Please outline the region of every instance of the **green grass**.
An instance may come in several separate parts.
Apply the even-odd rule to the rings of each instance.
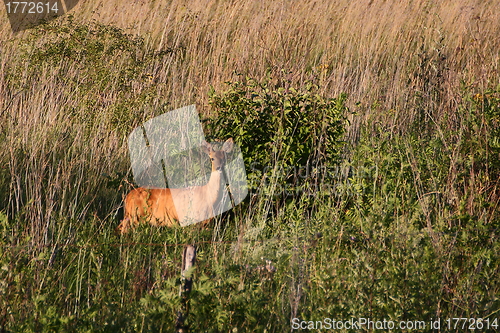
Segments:
[[[13,332],[120,331],[143,332],[172,331],[180,305],[179,284],[182,251],[185,244],[197,244],[198,256],[187,322],[193,332],[281,332],[291,330],[293,317],[308,320],[364,318],[375,320],[431,320],[457,317],[499,319],[500,313],[499,182],[500,90],[494,54],[498,24],[486,25],[495,17],[489,6],[482,7],[481,18],[467,29],[452,17],[464,11],[447,2],[413,11],[405,5],[389,5],[408,21],[371,18],[360,31],[358,15],[377,12],[377,4],[352,3],[333,19],[340,33],[336,36],[322,18],[314,27],[303,14],[310,2],[295,5],[297,12],[266,26],[263,16],[280,9],[264,1],[260,14],[251,19],[257,2],[236,1],[232,20],[219,18],[219,27],[209,21],[224,9],[212,3],[205,9],[195,1],[188,11],[172,0],[169,19],[176,24],[159,29],[151,20],[154,33],[132,34],[111,25],[67,18],[1,41],[0,120],[0,328]],[[126,137],[137,124],[193,100],[200,106],[208,138],[235,138],[244,155],[251,193],[244,203],[213,222],[206,231],[197,227],[157,228],[144,225],[123,238],[114,234],[122,200],[132,181],[127,154]],[[258,38],[248,33],[248,45],[268,45],[257,54],[234,41],[244,35],[244,25],[256,26]],[[269,259],[276,271],[264,268]],[[334,10],[326,6],[317,12]],[[158,1],[149,6],[165,6]]]

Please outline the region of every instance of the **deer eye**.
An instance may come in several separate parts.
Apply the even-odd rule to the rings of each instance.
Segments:
[[[214,161],[215,159],[216,158],[211,158],[211,161]]]

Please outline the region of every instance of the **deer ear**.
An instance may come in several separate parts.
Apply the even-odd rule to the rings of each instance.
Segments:
[[[229,138],[224,144],[221,150],[227,153],[231,152],[232,151],[234,146],[234,142],[232,138]]]
[[[211,149],[211,145],[205,141],[203,141],[201,145],[202,151],[207,154],[209,154]]]

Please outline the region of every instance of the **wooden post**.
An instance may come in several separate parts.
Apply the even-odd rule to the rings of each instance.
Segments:
[[[191,268],[195,265],[196,254],[196,250],[194,246],[189,245],[184,248],[182,260],[181,282],[179,294],[181,299],[181,308],[177,315],[176,324],[176,333],[184,333],[188,332],[188,326],[185,325],[184,322],[189,313],[189,294],[191,290],[193,281],[191,276],[192,272]]]

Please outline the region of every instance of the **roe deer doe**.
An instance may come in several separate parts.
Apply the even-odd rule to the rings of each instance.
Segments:
[[[225,184],[223,173],[226,161],[226,153],[232,152],[234,143],[232,137],[225,142],[220,150],[214,150],[211,144],[203,141],[202,150],[209,155],[212,166],[212,170],[209,181],[206,185],[175,189],[176,188],[159,188],[155,189],[137,188],[129,192],[124,201],[124,217],[116,231],[122,234],[127,233],[130,228],[135,228],[141,221],[146,221],[155,226],[172,226],[182,219],[188,218],[197,221],[203,221],[207,223],[211,217],[215,216],[216,208],[221,202]]]

